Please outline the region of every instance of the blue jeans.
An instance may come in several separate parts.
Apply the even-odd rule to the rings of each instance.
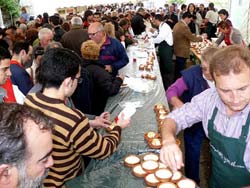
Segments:
[[[184,134],[185,152],[185,176],[191,179],[192,179],[198,184],[200,183],[199,172],[200,155],[201,147],[203,141],[205,137],[205,134],[203,128],[202,123],[198,123],[196,124],[195,124],[191,127],[184,130]]]
[[[176,80],[181,77],[181,71],[185,69],[186,67],[186,62],[187,58],[180,57],[176,56],[175,69],[175,77],[174,79]]]

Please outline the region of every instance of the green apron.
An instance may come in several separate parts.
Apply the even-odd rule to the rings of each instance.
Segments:
[[[173,56],[173,47],[168,45],[166,41],[164,41],[159,44],[159,50],[158,48],[159,53],[159,57],[160,61],[159,60],[160,67],[160,71],[164,74],[168,74],[173,72],[174,70],[174,66],[172,58]]]
[[[208,134],[210,141],[210,147],[212,155],[212,172],[210,180],[210,188],[240,188],[247,185],[250,185],[250,172],[246,168],[243,160],[244,154],[246,147],[246,141],[249,130],[250,122],[250,111],[246,123],[242,128],[242,131],[239,139],[227,137],[218,132],[214,128],[214,122],[218,109],[214,108],[212,117],[208,123]]]

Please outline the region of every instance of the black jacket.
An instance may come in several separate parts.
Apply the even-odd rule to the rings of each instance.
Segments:
[[[132,18],[131,22],[131,26],[135,35],[139,35],[143,32],[145,31],[146,27],[144,23],[143,16],[138,13]]]
[[[103,112],[106,105],[107,100],[109,96],[115,95],[119,92],[121,84],[122,84],[123,80],[119,77],[114,77],[108,73],[105,69],[104,65],[97,63],[99,62],[93,61],[85,61],[84,65],[82,65],[86,68],[90,75],[93,82],[93,91],[92,108],[92,114],[99,115]]]

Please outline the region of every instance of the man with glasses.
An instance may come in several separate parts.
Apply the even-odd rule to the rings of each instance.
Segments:
[[[6,83],[7,79],[10,78],[11,74],[10,69],[10,61],[11,57],[9,51],[2,47],[0,47],[0,102],[1,104],[4,100],[4,96],[5,98],[7,94],[5,89],[1,87],[2,85]]]
[[[98,159],[103,159],[109,156],[116,150],[120,140],[121,130],[129,125],[129,120],[122,120],[117,123],[121,126],[115,125],[113,129],[108,135],[103,136],[95,131],[90,125],[88,118],[82,113],[79,110],[70,108],[65,105],[65,100],[73,94],[77,86],[77,82],[82,81],[80,77],[81,73],[81,66],[80,66],[82,59],[77,54],[70,50],[63,48],[55,48],[47,51],[45,53],[42,60],[40,70],[37,77],[38,82],[42,84],[43,90],[44,91],[31,94],[28,95],[25,101],[25,104],[42,111],[51,118],[55,125],[53,133],[53,151],[52,155],[54,159],[54,164],[51,168],[47,177],[44,182],[44,187],[55,187],[59,188],[64,187],[66,181],[73,179],[80,175],[82,172],[84,164],[82,156]],[[110,125],[111,123],[107,117],[106,120],[106,127]]]
[[[89,38],[94,41],[101,47],[100,50],[99,63],[105,65],[105,70],[107,71],[114,76],[118,75],[118,70],[128,64],[129,60],[126,52],[121,42],[116,39],[110,37],[105,33],[103,25],[99,22],[95,22],[89,25],[88,32]]]

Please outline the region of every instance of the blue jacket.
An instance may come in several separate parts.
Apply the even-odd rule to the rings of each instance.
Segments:
[[[185,102],[190,102],[193,97],[198,94],[209,88],[209,87],[206,81],[203,77],[202,75],[202,71],[200,65],[196,65],[192,67],[181,72],[183,78],[188,88],[188,90],[182,94],[182,100],[185,104]]]
[[[129,59],[125,50],[121,43],[117,40],[113,38],[111,38],[107,36],[105,41],[100,50],[99,63],[103,64],[104,65],[111,65],[112,69],[112,75],[115,76],[117,75],[119,69],[120,69],[129,63]]]
[[[33,84],[29,75],[24,68],[17,64],[18,63],[13,63],[16,62],[12,60],[11,62],[10,69],[12,75],[11,76],[11,80],[14,86],[15,85],[16,85],[22,93],[26,96],[29,91],[33,86]]]

